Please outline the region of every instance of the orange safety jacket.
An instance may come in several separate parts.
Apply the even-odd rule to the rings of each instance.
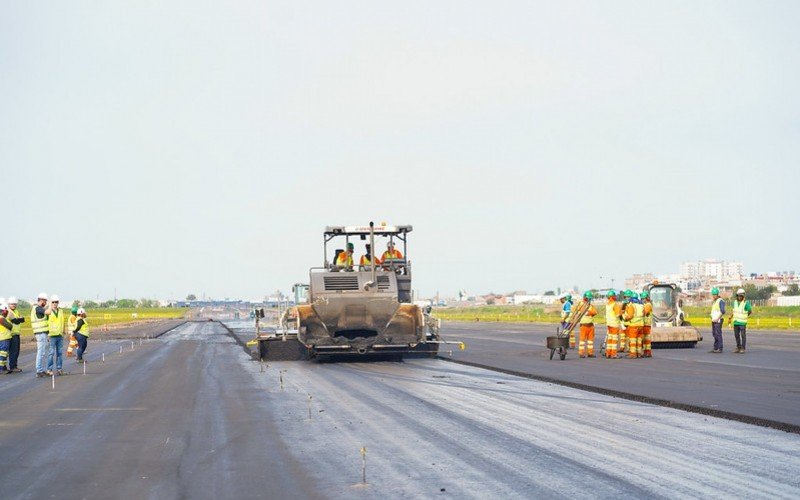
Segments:
[[[381,262],[385,261],[387,258],[390,259],[403,259],[403,255],[402,254],[399,250],[395,249],[391,252],[388,250],[384,252],[381,258]]]

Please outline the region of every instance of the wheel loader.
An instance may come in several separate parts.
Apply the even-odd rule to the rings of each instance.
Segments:
[[[376,225],[372,223],[366,226],[328,226],[323,233],[323,266],[310,268],[308,285],[298,284],[294,286],[296,305],[284,311],[276,331],[258,338],[260,358],[266,360],[305,359],[325,360],[360,357],[435,357],[440,343],[447,343],[440,338],[438,321],[429,315],[430,310],[414,304],[412,300],[412,264],[408,257],[408,236],[412,229],[410,225]],[[337,257],[352,243],[355,248],[357,242],[363,242],[364,247],[355,249],[352,255],[353,264],[339,265]],[[394,253],[392,258],[376,259],[390,241],[396,248],[402,246],[402,254]],[[359,256],[365,253],[367,243],[371,246],[374,265],[359,266]]]
[[[653,283],[644,287],[649,293],[653,308],[652,318],[651,341],[655,347],[694,347],[698,341],[702,341],[703,337],[697,328],[693,327],[686,319],[682,308],[683,300],[675,284]]]

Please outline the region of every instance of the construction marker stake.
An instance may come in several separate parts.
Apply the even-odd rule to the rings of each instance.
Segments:
[[[54,391],[55,388],[55,372],[53,372],[51,376],[51,386]]]
[[[83,375],[87,374],[86,373],[86,364],[87,364],[85,360],[84,360],[82,364],[83,364]]]
[[[102,363],[105,363],[105,353],[102,353]]]
[[[362,447],[360,451],[362,459],[362,483],[366,485],[366,455],[367,451],[366,447]]]
[[[122,346],[120,344],[119,353],[122,354],[123,350]]]
[[[133,341],[131,341],[131,350],[133,351],[135,348],[135,346]]]

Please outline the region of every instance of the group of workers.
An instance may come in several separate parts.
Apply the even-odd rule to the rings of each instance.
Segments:
[[[630,290],[622,292],[622,302],[618,301],[617,293],[612,290],[607,293],[607,300],[605,306],[605,317],[608,331],[606,339],[605,358],[617,359],[621,353],[627,353],[627,358],[631,359],[652,357],[651,331],[652,317],[652,306],[647,290],[639,294]],[[593,298],[592,292],[588,291],[583,294],[583,300],[581,304],[573,306],[571,294],[561,296],[562,310],[562,327],[566,328],[577,319],[579,328],[578,351],[580,358],[595,358],[594,340],[595,336],[594,319],[598,312],[591,302]],[[574,349],[576,344],[574,328],[569,334],[569,346]]]
[[[388,260],[404,258],[402,252],[396,249],[394,243],[391,239],[387,244],[387,248],[380,258],[373,257],[371,245],[366,243],[366,253],[359,258],[359,270],[370,270],[373,265],[379,266]],[[342,251],[336,256],[335,265],[346,270],[352,270],[354,265],[354,243],[348,242],[344,251]]]
[[[40,377],[63,374],[63,353],[64,335],[68,333],[74,338],[77,344],[76,359],[79,364],[84,362],[83,355],[87,348],[90,335],[86,312],[83,308],[73,307],[69,316],[59,306],[60,301],[57,295],[48,296],[42,292],[37,298],[36,304],[32,306],[30,314],[31,327],[37,345],[36,362],[36,376]],[[14,297],[10,297],[7,302],[0,298],[0,374],[6,374],[22,372],[18,365],[18,359],[20,351],[20,342],[21,326],[26,320],[18,309],[19,301]]]
[[[608,291],[605,312],[607,331],[605,351],[605,358],[616,359],[622,354],[627,352],[627,358],[631,359],[652,357],[651,331],[653,307],[647,289],[638,294],[629,289],[621,292],[622,301],[618,300],[618,294],[613,290]],[[594,318],[598,313],[597,309],[592,305],[593,293],[588,291],[583,294],[583,302],[573,306],[571,294],[561,295],[562,310],[561,315],[563,329],[577,321],[579,329],[578,352],[580,358],[595,358],[594,341],[595,334]],[[738,288],[729,321],[733,328],[737,347],[734,353],[744,354],[746,346],[746,327],[748,319],[752,312],[752,305],[745,297],[744,289]],[[712,332],[715,344],[710,353],[722,353],[723,345],[722,328],[726,311],[724,300],[720,298],[719,289],[715,287],[711,292],[713,300],[711,310]],[[574,327],[569,334],[569,345],[573,350],[576,346]]]

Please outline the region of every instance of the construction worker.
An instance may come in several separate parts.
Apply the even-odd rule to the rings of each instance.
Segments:
[[[725,313],[725,302],[720,297],[719,289],[715,286],[711,291],[712,298],[711,317],[712,335],[714,339],[714,345],[710,353],[723,353],[723,337],[722,335],[723,317]]]
[[[619,342],[618,349],[620,353],[628,352],[628,335],[627,322],[623,321],[622,323],[622,327],[619,332]],[[630,289],[626,289],[622,294],[621,311],[622,309],[623,315],[626,309],[632,295],[632,291]]]
[[[561,318],[562,331],[567,329],[571,318],[572,306],[572,298],[570,294],[563,294],[560,299],[562,305]],[[573,350],[576,346],[574,330],[569,333],[569,348]]]
[[[71,308],[70,315],[67,320],[67,330],[70,334],[70,336],[67,351],[67,357],[71,357],[73,354],[73,352],[78,346],[77,340],[72,333],[75,329],[78,319],[78,306],[75,305]]]
[[[578,352],[580,358],[584,358],[588,354],[589,358],[595,358],[594,345],[595,330],[593,320],[598,311],[591,303],[593,296],[592,291],[586,291],[583,296],[583,301],[588,304],[588,308],[579,321],[580,329],[580,336]]]
[[[65,314],[59,310],[59,297],[53,294],[50,299],[50,305],[46,311],[48,326],[48,333],[50,349],[46,374],[53,375],[53,367],[58,375],[63,375],[62,367],[63,361],[62,353],[63,349],[63,336],[65,328]]]
[[[10,373],[23,372],[18,366],[18,360],[21,345],[20,336],[22,323],[24,323],[25,319],[18,310],[18,299],[12,296],[8,300],[8,320],[13,324],[12,333],[12,338],[10,343],[8,369]]]
[[[736,293],[736,299],[733,304],[732,309],[732,313],[728,322],[733,324],[734,334],[737,345],[737,348],[734,353],[744,354],[746,347],[746,326],[749,318],[752,313],[752,306],[749,300],[745,300],[745,289],[739,288]]]
[[[387,244],[387,249],[381,257],[381,263],[389,259],[404,259],[403,255],[400,251],[395,249],[395,244],[391,239]]]
[[[90,335],[89,328],[86,318],[86,311],[81,307],[77,312],[78,318],[75,329],[71,332],[77,340],[78,346],[76,353],[76,363],[84,363],[83,356],[87,348],[89,336]]]
[[[651,332],[653,307],[647,290],[643,290],[640,295],[643,306],[642,346],[642,357],[648,358],[652,358],[652,351]]]
[[[7,319],[8,311],[8,306],[4,303],[0,303],[0,374],[6,374],[10,373],[7,366],[9,354],[10,344],[12,337],[12,332],[13,324]]]
[[[617,300],[616,294],[612,289],[607,293],[606,314],[607,333],[605,354],[606,358],[613,359],[617,359],[619,336],[621,326],[621,322],[620,318],[622,314],[622,309],[621,305]]]
[[[336,265],[349,271],[352,271],[353,266],[353,262],[354,244],[349,241],[346,245],[346,251],[339,253],[339,254],[336,260]]]
[[[370,244],[366,244],[366,253],[360,257],[359,266],[359,271],[371,271],[373,263],[373,258]],[[381,262],[375,260],[374,264],[378,265]]]
[[[37,304],[31,310],[31,323],[32,329],[37,345],[36,361],[35,364],[37,377],[41,377],[45,376],[45,360],[49,353],[49,348],[47,311],[49,308],[47,304],[47,293],[40,293],[37,298]]]
[[[643,352],[642,345],[641,330],[644,323],[644,309],[636,294],[630,290],[626,290],[626,294],[630,298],[624,310],[623,318],[626,324],[626,333],[628,345],[628,358],[633,359],[641,357]]]

